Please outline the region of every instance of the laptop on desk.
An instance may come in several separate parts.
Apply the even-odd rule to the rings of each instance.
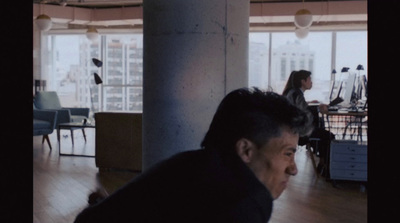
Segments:
[[[341,97],[337,97],[329,103],[329,106],[335,106],[344,101]]]
[[[328,111],[338,111],[339,107],[337,105],[344,101],[341,97],[337,97],[329,103]]]

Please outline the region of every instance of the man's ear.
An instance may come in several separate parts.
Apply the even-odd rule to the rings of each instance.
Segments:
[[[248,163],[251,161],[254,154],[256,148],[254,144],[249,140],[245,138],[242,138],[237,141],[235,146],[236,152],[243,162]]]

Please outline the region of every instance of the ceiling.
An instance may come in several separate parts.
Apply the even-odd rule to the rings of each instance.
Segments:
[[[128,7],[141,6],[144,0],[33,0],[33,3],[38,3],[54,5],[69,6],[73,7],[90,8],[113,8]],[[252,3],[273,3],[294,2],[327,2],[344,1],[342,0],[248,0]],[[343,0],[346,1],[358,1],[356,0]]]
[[[46,14],[51,17],[53,24],[52,30],[79,29],[87,29],[88,26],[93,26],[97,28],[113,28],[117,29],[130,28],[142,28],[143,22],[143,0],[33,0],[33,20],[40,14]],[[367,25],[367,0],[305,0],[307,7],[313,14],[313,29],[330,29],[333,27],[337,29],[366,29]],[[293,29],[293,24],[294,14],[302,5],[303,0],[250,0],[250,14],[249,21],[251,29]]]

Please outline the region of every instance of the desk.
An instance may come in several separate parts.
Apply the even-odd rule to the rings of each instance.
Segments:
[[[368,124],[367,126],[368,111],[351,112],[338,110],[340,111],[330,111],[324,115],[323,113],[325,124],[326,122],[325,128],[335,135],[335,140],[330,143],[330,147],[326,159],[330,165],[329,172],[329,178],[333,180],[346,180],[367,181],[367,132]]]
[[[326,124],[325,126],[328,131],[332,132],[335,136],[337,140],[353,140],[353,137],[357,136],[357,141],[363,141],[363,137],[367,135],[367,118],[368,114],[367,111],[352,112],[346,111],[342,111],[330,111],[324,115],[324,120]],[[352,129],[354,131],[351,133]],[[346,133],[350,132],[350,134]],[[364,139],[367,140],[366,137]]]
[[[80,129],[82,129],[82,132],[86,143],[86,137],[84,129],[87,128],[95,128],[95,125],[86,123],[85,124],[80,122],[72,122],[70,123],[60,123],[57,128],[57,138],[59,145],[59,154],[60,156],[64,155],[65,156],[70,156],[89,157],[95,157],[95,156],[79,154],[65,154],[61,153],[60,131],[62,129],[67,129],[71,131],[72,144],[74,144],[73,135],[73,130]]]

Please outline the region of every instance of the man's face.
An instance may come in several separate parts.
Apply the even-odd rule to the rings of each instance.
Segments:
[[[249,158],[247,164],[257,177],[268,189],[274,200],[278,198],[287,186],[290,176],[297,174],[297,168],[295,162],[295,154],[299,137],[298,134],[293,133],[287,129],[282,129],[282,133],[281,136],[271,138],[268,143],[259,148],[256,148],[255,144],[251,143],[254,148],[251,156]]]

